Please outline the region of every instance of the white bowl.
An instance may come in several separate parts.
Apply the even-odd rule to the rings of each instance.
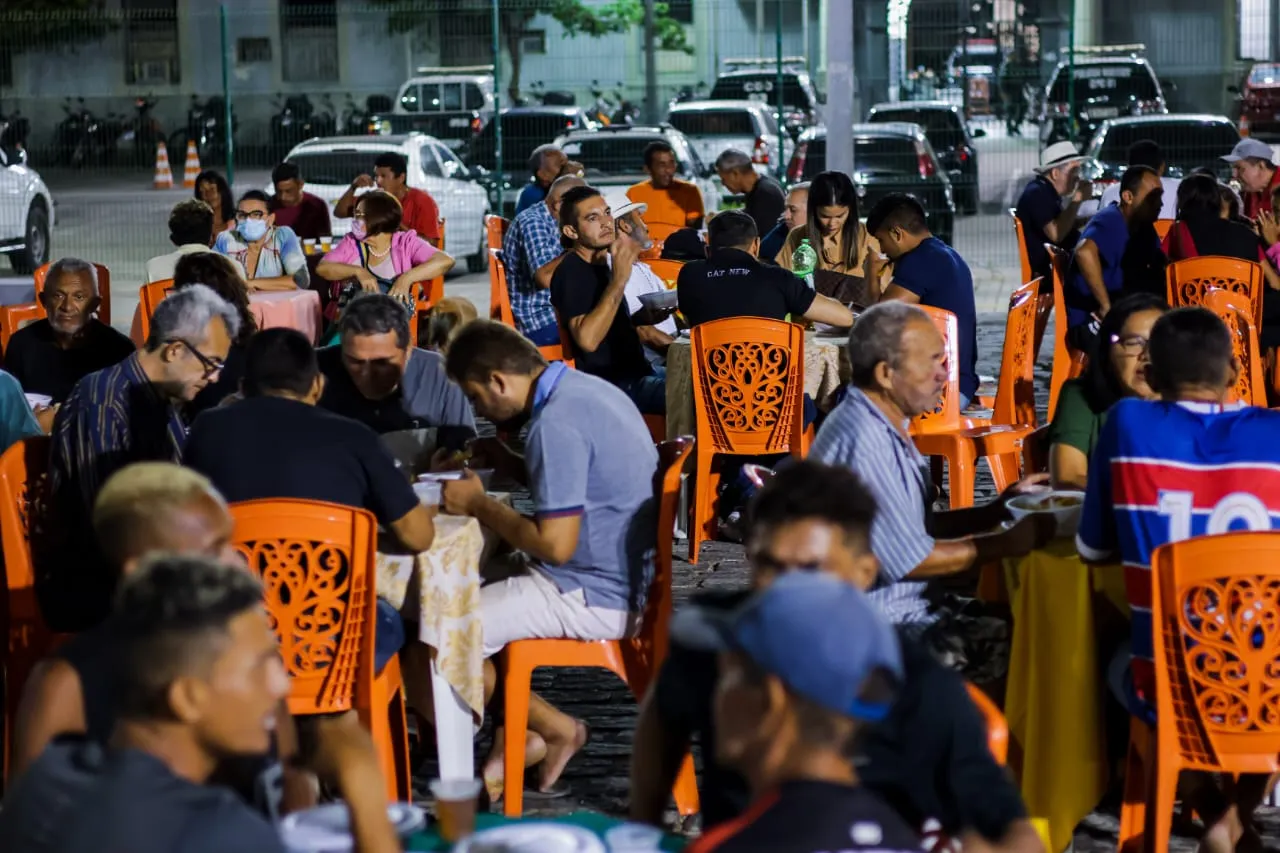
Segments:
[[[678,306],[678,292],[674,290],[667,290],[641,294],[637,297],[642,305],[653,310],[675,310]]]
[[[1056,519],[1056,537],[1075,537],[1078,528],[1085,496],[1084,491],[1072,490],[1052,490],[1019,495],[1012,498],[1005,504],[1015,521],[1032,514],[1050,514]]]

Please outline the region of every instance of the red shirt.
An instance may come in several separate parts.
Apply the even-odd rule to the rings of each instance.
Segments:
[[[268,209],[275,214],[275,225],[291,228],[300,239],[314,239],[332,234],[329,206],[325,201],[309,193],[303,192],[300,204],[290,207],[281,205],[277,196],[272,196]]]
[[[416,231],[424,240],[440,240],[439,210],[435,201],[427,192],[414,188],[408,188],[405,195],[400,201],[402,208],[402,225],[406,228]]]
[[[1241,192],[1243,206],[1242,215],[1252,220],[1257,218],[1258,214],[1265,210],[1271,210],[1271,198],[1272,192],[1280,183],[1280,167],[1274,172],[1267,189],[1259,192]]]

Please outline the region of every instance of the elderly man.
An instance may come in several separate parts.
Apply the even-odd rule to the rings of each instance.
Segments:
[[[490,321],[476,321],[465,327],[450,347],[446,367],[482,416],[496,424],[528,419],[523,459],[494,440],[482,440],[475,449],[496,470],[529,484],[534,514],[527,516],[487,496],[475,474],[444,484],[443,503],[447,512],[472,516],[528,558],[481,588],[479,601],[486,659],[514,640],[532,638],[619,639],[634,631],[650,584],[657,523],[651,485],[658,459],[645,422],[627,397],[608,382],[558,363],[548,364],[533,345],[513,330]],[[529,727],[546,745],[538,790],[550,791],[569,759],[585,744],[587,727],[536,698],[530,710]],[[502,775],[502,736],[499,732],[483,775],[491,787]],[[493,668],[486,660],[486,693],[493,691]]]
[[[262,584],[241,566],[204,558],[165,555],[147,563],[124,584],[113,619],[120,636],[114,669],[116,726],[108,746],[71,738],[53,743],[6,794],[6,806],[0,816],[0,848],[9,853],[86,850],[128,850],[134,853],[240,851],[244,853],[280,853],[284,848],[274,825],[211,781],[214,770],[227,759],[268,753],[289,682],[264,605]],[[354,848],[362,853],[391,853],[401,848],[387,816],[387,802],[377,755],[367,734],[354,721],[341,717],[318,722],[317,747],[308,764],[335,786],[352,813]]]
[[[678,333],[678,327],[670,311],[651,311],[641,302],[641,296],[665,292],[669,289],[645,262],[637,259],[632,266],[632,274],[624,289],[624,299],[643,346],[646,357],[655,368],[665,365],[666,352]],[[610,191],[606,199],[613,216],[617,241],[630,241],[642,254],[654,245],[643,217],[645,205],[633,203],[620,187]]]
[[[389,193],[400,202],[402,209],[402,224],[405,229],[417,232],[419,236],[439,247],[441,238],[439,209],[437,203],[430,194],[423,190],[408,186],[407,178],[408,162],[404,155],[393,151],[384,151],[374,160],[374,175],[362,174],[356,177],[347,190],[334,205],[334,217],[345,218],[353,216],[360,191],[376,187]]]
[[[102,485],[114,472],[131,463],[143,461],[180,461],[188,430],[180,409],[219,376],[241,321],[236,309],[204,285],[193,285],[171,295],[157,306],[146,345],[117,365],[86,376],[78,382],[58,412],[53,425],[50,464],[50,491],[56,531],[88,531],[94,502]],[[57,632],[76,632],[97,623],[107,614],[116,576],[94,542],[84,535],[68,535],[36,545],[50,557],[36,562],[46,570],[37,577],[37,590],[47,623]]]
[[[1270,210],[1272,191],[1280,185],[1280,171],[1273,161],[1274,153],[1270,145],[1255,138],[1245,138],[1236,144],[1231,153],[1220,158],[1231,165],[1234,176],[1241,186],[1241,196],[1243,204],[1242,214],[1249,219],[1256,219],[1259,213]]]
[[[762,238],[758,258],[767,263],[774,263],[791,230],[807,222],[809,182],[800,182],[789,187],[782,216]]]
[[[214,212],[205,201],[195,198],[182,200],[172,208],[168,222],[170,240],[176,247],[176,251],[150,258],[146,265],[146,282],[149,283],[173,278],[177,261],[186,254],[211,251],[214,240]]]
[[[785,197],[781,185],[770,175],[757,173],[750,157],[744,152],[734,149],[728,149],[720,154],[715,163],[715,168],[726,190],[733,195],[744,195],[744,211],[754,220],[758,232],[763,234],[776,225],[785,208]]]
[[[686,227],[701,228],[705,215],[703,198],[697,185],[676,178],[678,163],[674,149],[669,143],[659,140],[647,144],[643,152],[644,169],[650,179],[636,184],[627,189],[627,196],[634,202],[646,205],[645,221],[652,228],[661,227],[663,236],[671,231]]]
[[[809,454],[811,459],[849,468],[868,486],[879,508],[871,532],[870,548],[880,564],[879,579],[869,596],[889,619],[912,635],[935,645],[950,622],[930,607],[927,594],[933,579],[964,572],[1005,556],[1019,556],[1048,541],[1053,525],[1041,523],[1046,517],[1028,517],[1005,529],[999,524],[1009,517],[1004,502],[1028,484],[1019,483],[985,506],[934,514],[929,465],[916,449],[908,432],[909,421],[934,407],[947,381],[944,341],[927,315],[918,307],[894,300],[870,307],[855,322],[847,344],[852,369],[849,393],[823,423]]]
[[[567,191],[586,184],[581,177],[563,176],[554,180],[544,200],[529,207],[517,215],[508,229],[503,242],[503,258],[506,270],[509,299],[516,328],[539,346],[559,345],[560,340],[559,328],[550,296],[551,279],[565,253],[561,240],[558,220],[561,200]]]
[[[338,320],[339,343],[319,351],[319,367],[326,380],[319,401],[320,407],[363,423],[377,433],[433,428],[437,430],[437,446],[458,451],[477,433],[472,409],[459,387],[446,376],[442,355],[410,345],[408,317],[396,299],[384,294],[359,295],[347,307]]]
[[[569,161],[562,149],[553,144],[543,144],[531,151],[528,164],[532,179],[522,190],[518,198],[515,214],[516,218],[524,211],[535,206],[546,199],[552,184],[559,177],[565,174],[564,169]]]
[[[1077,221],[1081,204],[1092,197],[1092,184],[1080,179],[1080,168],[1085,159],[1071,142],[1058,142],[1042,150],[1039,166],[1035,170],[1035,176],[1021,192],[1014,213],[1022,224],[1032,278],[1042,278],[1042,291],[1050,291],[1052,287],[1050,258],[1043,244],[1050,243],[1071,251],[1078,237]]]
[[[62,258],[50,267],[40,299],[47,316],[28,325],[14,333],[4,354],[4,368],[18,380],[26,392],[48,395],[55,405],[63,403],[78,380],[89,374],[119,363],[136,350],[130,339],[93,316],[101,302],[98,289],[98,272],[94,264],[75,258]]]
[[[315,239],[333,235],[328,204],[318,196],[305,192],[302,173],[296,164],[287,161],[277,165],[272,172],[272,181],[275,192],[270,201],[269,208],[274,215],[276,225],[290,227],[301,240]]]

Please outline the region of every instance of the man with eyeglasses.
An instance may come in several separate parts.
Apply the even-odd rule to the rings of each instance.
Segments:
[[[172,294],[157,306],[146,345],[117,365],[88,375],[77,383],[54,419],[50,460],[51,520],[47,528],[60,534],[33,543],[38,555],[37,591],[47,624],[56,632],[76,632],[95,625],[108,613],[117,575],[90,536],[92,507],[101,487],[114,472],[131,463],[145,461],[181,462],[188,429],[180,408],[218,377],[241,321],[235,308],[205,285],[194,285]]]

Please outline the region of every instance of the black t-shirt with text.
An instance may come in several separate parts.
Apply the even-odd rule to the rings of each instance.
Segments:
[[[690,326],[727,318],[742,317],[760,317],[784,321],[788,315],[797,322],[811,307],[816,295],[803,280],[783,268],[763,263],[744,251],[737,249],[719,249],[708,260],[688,262],[681,268],[677,282],[678,303],[681,312]]]
[[[41,319],[17,331],[12,337],[4,354],[4,368],[18,380],[25,392],[48,395],[54,403],[62,403],[78,380],[91,373],[118,364],[134,352],[136,348],[130,339],[97,319],[90,319],[79,346],[68,349],[59,348],[48,319]]]
[[[621,382],[651,375],[652,371],[637,333],[625,309],[624,299],[619,304],[607,333],[594,352],[587,353],[574,343],[573,355],[577,369],[613,382]],[[607,264],[591,264],[574,252],[569,252],[560,263],[551,280],[551,301],[557,313],[559,323],[567,331],[573,318],[588,314],[599,304],[610,282],[611,270]]]

